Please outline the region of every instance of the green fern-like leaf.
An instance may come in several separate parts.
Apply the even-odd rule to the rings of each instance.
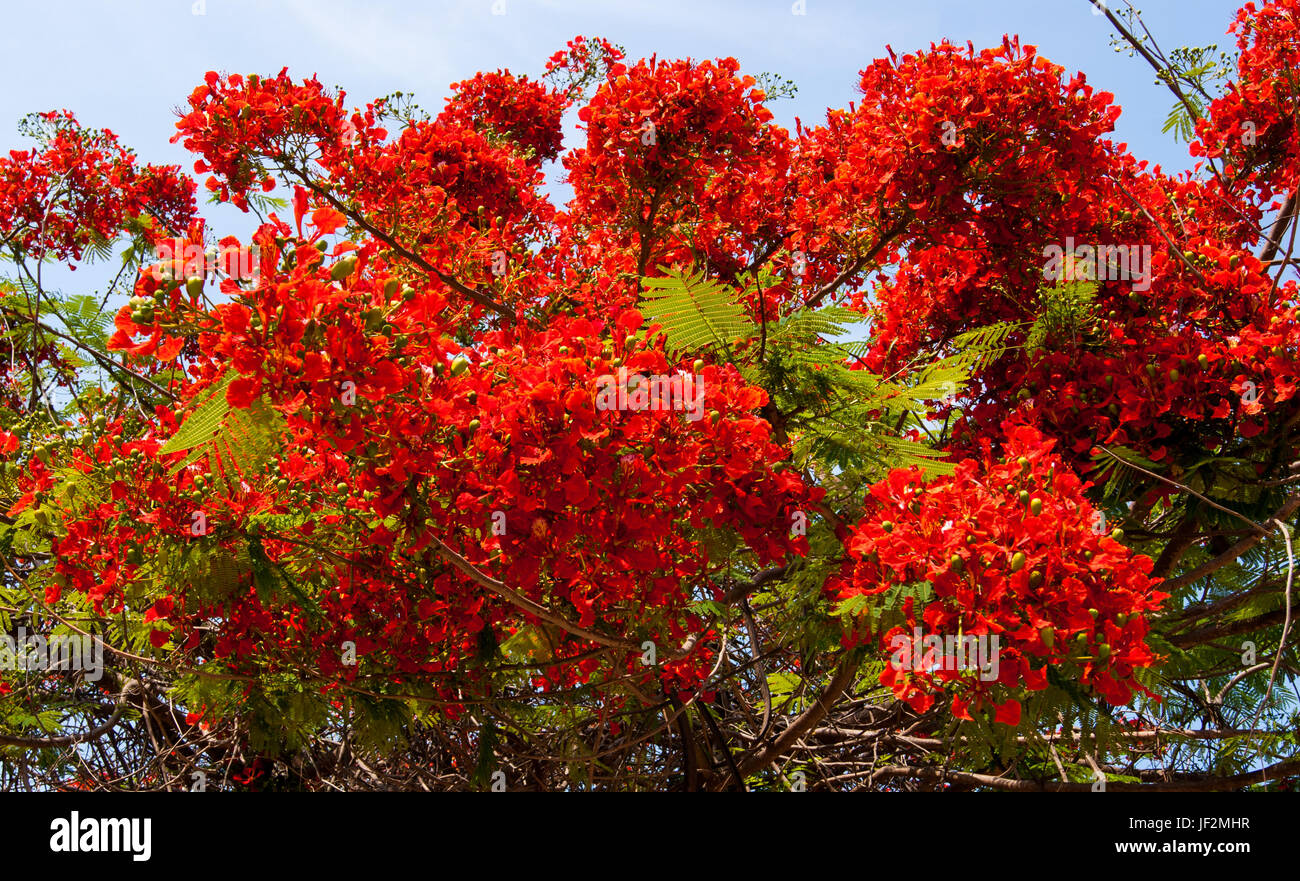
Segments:
[[[951,340],[950,345],[955,354],[944,359],[944,363],[956,367],[960,367],[973,374],[985,369],[1010,348],[1009,340],[1013,333],[1023,328],[1023,323],[1008,321],[988,325],[959,335]]]
[[[881,435],[875,440],[891,452],[898,458],[898,467],[919,467],[927,477],[952,475],[955,471],[955,464],[941,461],[949,455],[946,451],[937,450],[920,443],[903,438],[887,435]]]
[[[669,352],[679,354],[714,348],[728,349],[737,341],[750,338],[754,331],[754,324],[736,302],[731,289],[705,276],[703,272],[685,272],[663,268],[664,277],[648,277],[642,280],[645,291],[638,306],[649,322],[661,325]]]
[[[872,598],[868,612],[872,632],[881,633],[904,622],[903,613],[905,601],[910,597],[914,603],[914,607],[918,612],[935,597],[932,585],[927,581],[895,584],[881,594]]]
[[[197,407],[173,437],[159,450],[163,454],[178,452],[198,447],[220,434],[222,422],[231,409],[226,399],[226,390],[235,377],[235,373],[228,373],[224,378],[215,383],[195,401]]]
[[[769,341],[778,343],[784,340],[802,340],[818,337],[838,337],[849,331],[849,325],[863,322],[867,319],[864,314],[842,307],[834,306],[820,309],[802,309],[788,316],[777,325],[770,334]]]
[[[63,321],[72,336],[85,345],[104,352],[107,330],[110,324],[110,316],[101,309],[96,298],[88,295],[76,295],[69,298],[60,305]]]
[[[170,473],[175,473],[206,456],[210,473],[222,480],[229,492],[234,492],[242,476],[253,474],[262,468],[275,454],[279,438],[284,426],[283,417],[269,405],[264,396],[245,409],[230,408],[225,392],[236,375],[232,372],[215,384],[198,399],[199,406],[161,450],[163,454],[188,452],[184,459],[173,466]]]

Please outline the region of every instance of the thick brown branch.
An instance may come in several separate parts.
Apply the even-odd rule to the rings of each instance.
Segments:
[[[740,763],[740,772],[747,776],[768,765],[786,752],[825,717],[846,688],[853,682],[860,664],[860,659],[855,655],[849,655],[842,660],[830,682],[825,689],[800,716],[795,719],[770,745]]]
[[[94,740],[104,735],[115,727],[128,707],[125,700],[128,691],[136,684],[130,679],[124,687],[123,693],[109,718],[99,725],[81,734],[43,738],[27,738],[0,734],[0,746],[14,746],[28,749],[57,748],[73,746]]]

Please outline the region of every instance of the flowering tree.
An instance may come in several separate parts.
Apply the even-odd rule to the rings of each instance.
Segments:
[[[1300,2],[1273,0],[1238,12],[1236,57],[1214,65],[1197,49],[1165,56],[1128,15],[1105,14],[1172,90],[1197,168],[1171,177],[1110,139],[1119,106],[1011,37],[983,52],[946,43],[873,61],[861,74],[859,101],[793,133],[775,124],[762,88],[734,61],[630,60],[612,43],[579,37],[551,58],[541,81],[499,70],[466,79],[435,118],[398,94],[351,110],[313,78],[208,73],[176,124],[205,190],[258,218],[252,239],[217,238],[198,215],[195,182],[177,168],[141,167],[110,132],[85,129],[67,112],[32,118],[33,149],[0,159],[0,240],[12,271],[0,288],[5,348],[0,386],[1,738],[3,786],[72,788],[813,788],[1285,788],[1296,774],[1293,627],[1300,331],[1293,266]],[[42,284],[44,262],[86,263],[121,246],[130,302],[115,311]],[[545,195],[543,170],[560,161],[575,195],[560,208]],[[576,107],[586,145],[562,153],[561,116]]]

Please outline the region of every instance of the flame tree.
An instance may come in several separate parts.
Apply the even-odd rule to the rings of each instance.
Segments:
[[[1300,2],[1273,0],[1235,15],[1236,53],[1162,52],[1133,14],[1106,13],[1125,44],[1175,93],[1169,127],[1189,141],[1193,171],[1169,176],[1110,138],[1120,107],[1013,37],[985,50],[942,43],[868,64],[855,103],[791,132],[775,124],[762,83],[731,60],[636,60],[606,40],[575,38],[534,79],[499,70],[462,81],[436,117],[400,94],[352,108],[313,78],[208,73],[180,113],[175,139],[195,155],[193,171],[143,165],[113,136],[58,112],[29,119],[33,148],[0,159],[1,330],[0,615],[0,779],[6,788],[1161,789],[1287,788],[1296,775],[1294,529],[1297,509],[1300,335],[1293,265]],[[125,306],[52,289],[41,274],[50,261],[85,265],[118,249]],[[28,647],[89,634],[104,648],[102,670],[33,662]],[[212,232],[197,211],[198,189],[257,218],[248,241]],[[562,207],[546,196],[543,170],[563,168],[574,194]],[[560,120],[575,109],[586,143],[563,153]]]

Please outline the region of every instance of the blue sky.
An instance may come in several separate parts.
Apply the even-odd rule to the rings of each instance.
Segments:
[[[820,121],[827,107],[841,107],[856,99],[856,73],[891,46],[900,53],[946,38],[980,47],[998,44],[1004,33],[1016,34],[1071,73],[1083,69],[1094,86],[1113,92],[1124,109],[1117,132],[1137,155],[1172,169],[1189,166],[1185,147],[1160,131],[1173,99],[1140,60],[1111,49],[1109,24],[1084,0],[872,0],[856,3],[825,0],[758,0],[727,2],[704,0],[456,0],[430,3],[327,0],[46,0],[40,3],[6,4],[0,56],[6,87],[0,94],[0,150],[23,146],[14,126],[22,115],[34,111],[68,107],[86,124],[112,128],[147,161],[193,163],[179,144],[170,144],[177,108],[208,71],[275,73],[286,65],[296,77],[317,74],[326,85],[344,87],[350,107],[397,90],[414,93],[421,104],[436,112],[452,82],[498,67],[539,76],[547,57],[574,35],[604,36],[626,47],[630,57],[737,57],[747,73],[770,71],[796,81],[797,98],[772,102],[779,123]],[[1232,44],[1225,31],[1239,0],[1148,0],[1141,4],[1146,22],[1166,51],[1181,45]],[[245,232],[247,222],[231,209],[215,210],[204,208],[219,232]],[[578,143],[570,121],[568,144]]]

